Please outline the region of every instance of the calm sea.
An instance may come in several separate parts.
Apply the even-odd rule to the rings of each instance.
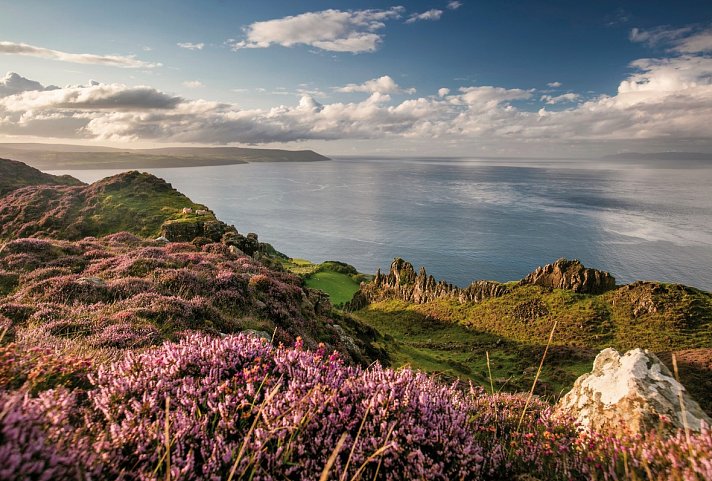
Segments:
[[[193,168],[149,169],[197,202],[208,205],[221,219],[236,226],[240,232],[257,232],[261,238],[288,255],[318,262],[333,259],[345,261],[368,273],[387,268],[395,256],[403,257],[438,277],[463,286],[476,279],[512,280],[521,278],[536,267],[561,257],[578,258],[586,265],[610,271],[621,282],[653,279],[687,284],[712,291],[712,166],[679,163],[650,165],[593,161],[522,161],[443,159],[343,159],[326,162],[298,163],[265,163]],[[95,181],[117,170],[62,171],[86,181]]]

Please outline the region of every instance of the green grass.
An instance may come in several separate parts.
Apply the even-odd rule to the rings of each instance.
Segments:
[[[155,177],[145,174],[138,174],[128,182],[124,182],[103,191],[99,195],[99,200],[89,220],[93,225],[94,230],[98,236],[125,230],[144,237],[154,237],[159,235],[163,223],[167,221],[186,222],[216,220],[213,214],[200,216],[182,213],[183,207],[189,207],[195,210],[207,208],[203,205],[194,203],[184,195],[162,183],[156,182]]]
[[[328,294],[333,305],[340,305],[351,300],[353,296],[359,289],[359,284],[351,276],[342,273],[325,270],[314,273],[307,277],[305,282],[308,287],[320,290]]]
[[[376,329],[381,333],[383,346],[388,352],[394,367],[407,366],[440,375],[447,379],[458,379],[489,387],[489,379],[486,362],[486,352],[490,354],[490,362],[495,390],[520,391],[530,389],[547,338],[534,343],[516,342],[495,334],[466,327],[459,323],[439,320],[422,313],[417,306],[400,301],[384,301],[372,304],[366,308],[352,314],[356,319]],[[556,398],[562,390],[570,388],[577,377],[590,370],[594,352],[581,352],[575,359],[553,356],[545,365],[537,393]]]

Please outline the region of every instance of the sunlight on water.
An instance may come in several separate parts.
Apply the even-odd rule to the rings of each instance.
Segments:
[[[342,159],[330,162],[302,163],[258,163],[242,165],[176,169],[149,169],[198,202],[209,205],[223,221],[234,224],[242,232],[253,231],[288,255],[319,261],[337,259],[349,262],[365,273],[387,268],[394,256],[405,257],[417,266],[425,265],[430,273],[463,286],[474,279],[512,280],[520,278],[538,266],[560,257],[579,258],[588,266],[609,270],[621,283],[643,278],[682,283],[712,290],[712,168],[675,169],[627,164],[572,161],[499,161],[447,159],[385,160]],[[118,171],[64,171],[85,181],[94,181]]]

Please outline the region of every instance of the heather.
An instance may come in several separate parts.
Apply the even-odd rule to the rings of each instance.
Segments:
[[[512,479],[525,474],[540,479],[655,479],[708,480],[711,472],[712,434],[707,428],[687,441],[683,432],[667,439],[653,433],[640,437],[580,433],[568,419],[552,417],[549,405],[535,398],[522,418],[526,398],[509,394],[487,394],[480,388],[459,384],[446,385],[435,378],[409,369],[393,370],[374,365],[367,368],[346,365],[339,355],[321,347],[308,351],[298,339],[294,348],[276,347],[263,339],[243,334],[223,337],[189,333],[183,339],[140,352],[128,351],[116,362],[90,368],[70,355],[54,352],[57,358],[71,367],[76,379],[56,378],[42,389],[0,385],[0,479],[215,479],[294,480],[322,479]],[[35,366],[37,356],[20,351],[12,343],[2,348]]]
[[[18,343],[31,347],[58,346],[107,358],[116,358],[116,351],[159,345],[165,339],[178,339],[183,331],[196,330],[218,334],[228,334],[249,329],[259,331],[278,342],[292,343],[300,335],[307,346],[314,347],[321,343],[339,351],[348,359],[369,362],[382,355],[373,343],[374,332],[354,321],[334,314],[326,296],[305,286],[301,278],[290,273],[269,268],[257,260],[223,244],[169,243],[143,240],[128,233],[117,233],[100,239],[88,238],[75,242],[29,238],[10,241],[0,250],[0,281],[5,295],[0,298],[0,314],[9,326],[8,331]]]
[[[15,189],[2,190],[3,180],[0,181],[0,195],[4,195],[0,204],[0,239],[15,239],[23,237],[49,237],[76,240],[89,236],[103,236],[125,231],[144,237],[156,237],[160,234],[162,226],[169,221],[208,221],[217,222],[214,215],[204,206],[193,202],[165,181],[149,174],[132,171],[104,179],[89,186],[59,178],[52,182],[41,179],[27,185],[18,183]],[[204,215],[184,214],[183,208],[206,211]],[[4,176],[1,171],[4,164],[0,161],[0,180]]]

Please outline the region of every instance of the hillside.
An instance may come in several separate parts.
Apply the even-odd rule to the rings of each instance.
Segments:
[[[423,269],[417,276],[411,264],[397,258],[388,274],[378,273],[373,281],[362,285],[351,304],[354,318],[375,328],[384,336],[384,343],[396,365],[408,365],[447,376],[473,380],[482,385],[490,384],[485,353],[490,355],[495,389],[520,390],[530,385],[537,365],[555,321],[557,327],[538,390],[540,394],[557,397],[563,389],[568,390],[575,379],[589,368],[594,357],[602,348],[611,347],[624,351],[638,346],[658,353],[669,362],[671,352],[678,352],[683,382],[708,412],[712,412],[712,400],[709,395],[712,379],[712,294],[685,286],[646,282],[617,286],[611,274],[586,268],[575,261],[560,260],[553,264],[538,269],[521,281],[502,284],[490,281],[477,281],[463,290],[442,281],[437,284]]]
[[[22,187],[40,185],[60,185],[75,186],[82,185],[82,182],[68,175],[60,176],[56,176],[44,173],[21,162],[0,158],[0,197],[14,190]]]
[[[90,185],[65,186],[47,185],[32,186],[12,191],[0,200],[0,240],[24,237],[51,237],[61,239],[74,240],[89,236],[101,236],[122,231],[126,231],[144,237],[158,237],[166,222],[214,223],[218,229],[226,229],[205,206],[193,202],[166,182],[149,174],[132,171],[107,178]],[[192,213],[182,213],[185,208],[191,209]],[[200,216],[194,213],[200,211]]]
[[[304,162],[329,160],[329,158],[310,150],[293,151],[289,150],[228,147],[173,147],[149,149],[119,149],[100,147],[46,144],[23,144],[1,143],[0,148],[0,155],[19,160],[38,169],[47,170],[106,169],[135,169],[206,166],[240,164],[250,162]]]
[[[683,373],[698,365],[690,389],[703,395],[708,378],[710,330],[711,295],[685,287],[641,282],[619,288],[611,275],[564,260],[537,270],[519,282],[503,284],[479,280],[464,290],[433,278],[398,259],[390,271],[362,284],[348,307],[358,310],[350,315],[334,309],[327,295],[308,286],[327,290],[338,303],[348,298],[365,277],[347,264],[330,260],[318,265],[281,255],[251,232],[245,236],[153,175],[130,171],[87,186],[46,185],[21,187],[0,198],[0,220],[5,241],[0,253],[0,479],[189,479],[330,479],[461,479],[504,480],[699,479],[712,473],[706,462],[712,452],[712,431],[665,437],[655,434],[582,432],[568,415],[553,415],[548,399],[571,384],[573,374],[589,370],[594,346],[627,342],[680,348]],[[545,398],[506,393],[528,389],[553,319],[561,323],[537,389]],[[435,374],[383,367],[409,365]],[[459,377],[475,383],[446,383]],[[490,393],[476,383],[503,391]]]

